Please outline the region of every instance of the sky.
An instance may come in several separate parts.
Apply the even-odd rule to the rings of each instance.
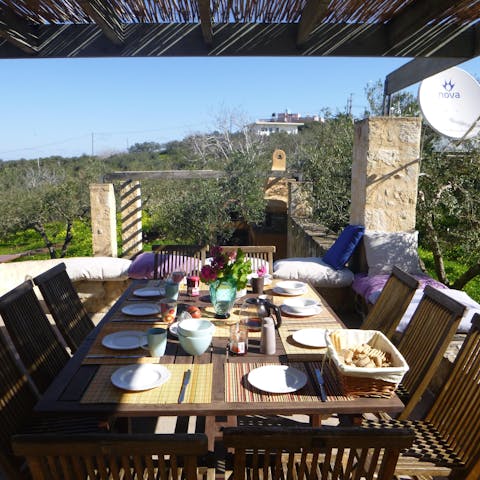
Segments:
[[[172,140],[180,140],[189,134],[213,131],[222,112],[234,112],[251,122],[286,110],[304,115],[319,114],[323,108],[345,112],[350,98],[354,117],[360,117],[368,106],[364,90],[370,82],[383,81],[387,75],[405,63],[409,59],[337,58],[323,57],[293,58],[278,57],[238,58],[162,58],[42,59],[0,60],[0,103],[2,123],[0,129],[0,160],[35,159],[56,155],[67,157],[85,154],[104,155],[125,151],[135,143],[150,142],[166,143]],[[458,66],[478,78],[480,74],[480,60],[475,59]],[[417,95],[418,84],[407,89]]]

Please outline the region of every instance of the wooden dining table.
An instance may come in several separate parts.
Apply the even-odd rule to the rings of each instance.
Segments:
[[[176,337],[169,332],[165,355],[153,359],[145,349],[113,350],[104,346],[101,341],[106,335],[127,330],[144,331],[153,326],[165,326],[159,314],[137,316],[124,313],[125,307],[142,303],[158,305],[159,297],[144,298],[134,294],[142,287],[156,287],[155,280],[135,280],[93,330],[41,398],[36,406],[38,412],[98,415],[111,415],[120,417],[157,416],[204,416],[210,419],[221,416],[232,418],[244,415],[285,415],[304,414],[322,418],[335,414],[360,415],[369,412],[400,412],[404,405],[395,394],[389,398],[371,397],[353,397],[343,394],[335,371],[328,361],[324,363],[326,348],[297,343],[293,338],[294,332],[307,328],[332,329],[347,328],[311,285],[307,284],[302,296],[317,299],[319,307],[314,315],[303,317],[286,314],[282,307],[282,324],[276,331],[276,354],[270,355],[260,354],[260,332],[249,332],[247,355],[237,356],[228,351],[229,327],[238,320],[242,303],[251,293],[237,300],[228,319],[215,319],[206,285],[197,297],[188,296],[185,287],[180,290],[177,313],[192,305],[199,307],[203,317],[212,321],[216,326],[211,345],[203,355],[192,356],[185,352]],[[112,385],[111,374],[124,365],[151,363],[164,365],[170,372],[170,379],[159,387],[137,392],[127,391]],[[285,393],[268,392],[255,387],[248,381],[248,374],[256,368],[268,365],[287,365],[303,372],[307,379],[306,385],[297,391]],[[279,293],[274,279],[263,291],[273,303],[280,307],[287,297]],[[316,374],[317,368],[323,372],[327,397],[323,402]],[[178,401],[187,369],[191,373],[183,401]]]

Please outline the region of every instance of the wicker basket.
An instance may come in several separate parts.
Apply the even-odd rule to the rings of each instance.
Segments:
[[[328,355],[334,368],[337,372],[340,385],[345,395],[354,396],[379,397],[391,397],[408,369],[408,365],[403,357],[393,344],[380,331],[370,330],[340,329],[327,333],[326,338],[328,349]],[[390,355],[392,366],[376,368],[365,368],[346,365],[339,357],[339,353],[344,349],[367,342],[372,348],[379,349]]]

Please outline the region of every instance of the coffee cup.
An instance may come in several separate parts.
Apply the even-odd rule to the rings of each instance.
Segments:
[[[168,280],[165,284],[164,289],[165,287],[165,291],[166,297],[172,299],[176,301],[178,300],[179,292],[179,283],[175,282],[172,280]]]
[[[146,331],[147,346],[142,348],[148,349],[152,357],[160,357],[164,355],[166,349],[167,339],[167,329],[159,327],[154,327]]]

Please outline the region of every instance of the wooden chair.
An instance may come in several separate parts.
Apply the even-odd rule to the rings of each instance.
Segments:
[[[65,263],[57,265],[33,279],[40,291],[60,332],[73,353],[77,350],[79,346],[87,335],[93,330],[94,324],[82,303],[78,294],[70,278],[67,273]]]
[[[374,429],[331,427],[326,426],[321,428],[301,427],[241,427],[225,428],[223,434],[225,447],[234,448],[233,473],[233,480],[268,478],[274,480],[287,478],[300,480],[314,479],[343,480],[364,478],[369,479],[378,478],[384,480],[392,479],[400,450],[409,447],[413,440],[413,434],[406,429]]]
[[[206,247],[195,245],[153,245],[152,250],[154,253],[154,262],[153,279],[164,279],[172,272],[176,270],[184,271],[188,274],[193,275],[199,275],[201,268],[205,264],[206,251]]]
[[[478,480],[480,476],[480,382],[480,314],[475,314],[472,320],[472,328],[465,340],[454,362],[452,371],[426,416],[424,420],[371,420],[365,420],[363,425],[369,428],[390,428],[407,427],[415,432],[415,440],[412,446],[402,453],[399,459],[396,470],[397,475],[421,476],[425,478],[429,476],[438,476],[461,480]]]
[[[25,479],[25,467],[22,461],[14,455],[11,446],[11,439],[12,435],[28,431],[47,432],[45,431],[92,432],[106,431],[107,425],[92,417],[83,416],[79,419],[67,416],[57,415],[40,416],[33,413],[34,407],[38,400],[38,393],[23,370],[22,366],[17,360],[15,351],[1,329],[0,334],[0,434],[0,468],[9,480]]]
[[[85,479],[100,478],[104,480],[137,479],[148,479],[197,480],[198,459],[207,453],[207,440],[204,434],[155,434],[143,435],[101,434],[84,436],[40,434],[42,435],[23,435],[14,437],[13,448],[16,454],[26,458],[33,480],[60,479],[66,478]]]
[[[220,246],[226,252],[236,251],[239,248],[244,252],[247,258],[251,260],[252,264],[252,272],[254,272],[265,263],[268,265],[268,273],[273,275],[273,256],[276,251],[276,246]]]
[[[405,408],[398,418],[404,419],[409,417],[414,408],[420,400],[433,377],[439,365],[448,346],[457,330],[463,314],[465,307],[461,304],[446,295],[440,290],[435,289],[430,286],[426,286],[421,300],[397,346],[409,366],[408,370],[403,378],[398,392],[405,404]]]
[[[409,305],[418,287],[419,283],[414,277],[395,266],[394,266],[391,274],[381,293],[373,307],[362,324],[361,328],[367,330],[378,330],[385,334],[387,338],[392,339],[398,325]]]
[[[70,358],[67,352],[56,335],[34,291],[32,281],[26,281],[0,298],[0,313],[9,334],[23,364],[38,390],[43,393]]]

